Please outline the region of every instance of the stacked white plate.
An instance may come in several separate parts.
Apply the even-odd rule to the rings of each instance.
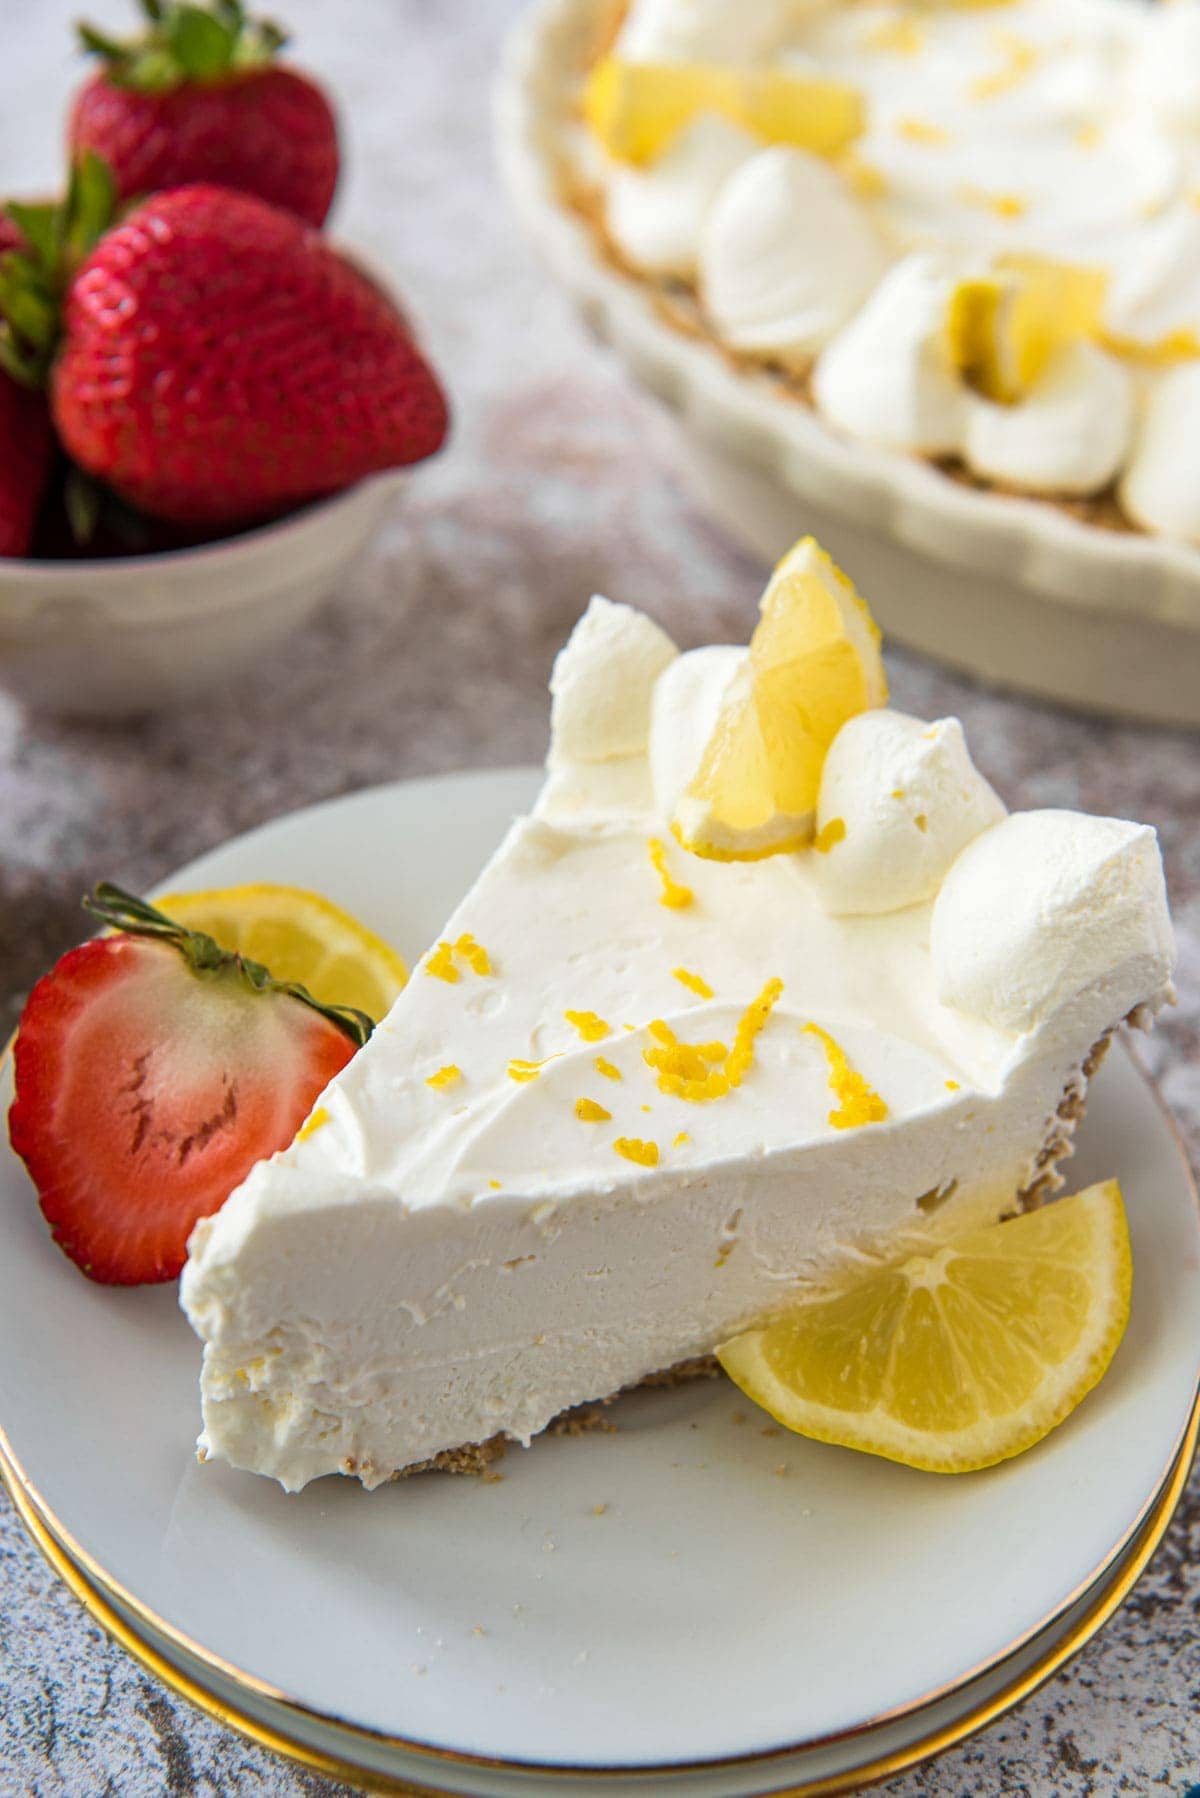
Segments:
[[[1120,1175],[1132,1225],[1136,1274],[1131,1324],[1108,1377],[1070,1420],[1034,1451],[987,1473],[944,1480],[781,1433],[722,1380],[626,1398],[610,1413],[617,1429],[510,1450],[496,1482],[428,1476],[365,1493],[352,1481],[321,1480],[299,1495],[194,1459],[199,1351],[170,1289],[120,1290],[89,1285],[52,1244],[20,1163],[0,1156],[0,1467],[35,1538],[99,1620],[172,1687],[248,1735],[340,1775],[388,1789],[494,1794],[675,1791],[704,1798],[782,1790],[816,1795],[916,1762],[993,1719],[1072,1655],[1119,1604],[1167,1527],[1195,1448],[1200,1367],[1200,1212],[1170,1121],[1129,1055],[1114,1053],[1098,1077],[1074,1175]],[[532,769],[388,786],[298,814],[228,844],[172,877],[175,890],[266,879],[318,887],[345,904],[416,957],[536,787]]]

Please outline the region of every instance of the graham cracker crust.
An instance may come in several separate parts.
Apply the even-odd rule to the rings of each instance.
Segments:
[[[615,1434],[620,1426],[604,1413],[622,1394],[636,1390],[671,1388],[702,1379],[717,1378],[722,1371],[714,1355],[705,1355],[684,1360],[669,1368],[648,1374],[634,1384],[604,1398],[567,1409],[552,1420],[541,1434],[551,1436],[576,1437],[596,1433]],[[396,1471],[391,1477],[396,1480],[427,1472],[473,1475],[493,1480],[504,1477],[494,1471],[494,1463],[505,1456],[510,1439],[500,1433],[484,1442],[444,1451],[427,1460]]]
[[[1073,1154],[1075,1133],[1086,1111],[1087,1087],[1106,1056],[1115,1032],[1115,1026],[1098,1039],[1066,1086],[1048,1125],[1046,1138],[1036,1158],[1034,1178],[1016,1194],[1012,1210],[1004,1213],[1000,1221],[1039,1209],[1065,1184],[1057,1163]],[[618,1397],[635,1390],[671,1388],[702,1379],[718,1378],[722,1372],[714,1355],[702,1355],[653,1373],[609,1396],[564,1410],[545,1427],[544,1435],[574,1437],[596,1433],[615,1433],[620,1426],[606,1413]],[[505,1456],[511,1439],[500,1433],[480,1443],[463,1445],[393,1472],[393,1481],[428,1472],[475,1476],[491,1482],[504,1478],[494,1465]],[[1137,1006],[1124,1022],[1134,1027],[1145,1027],[1143,1008]]]
[[[769,379],[781,397],[816,412],[811,383],[811,367],[798,372],[767,356],[736,351],[727,346],[707,321],[696,284],[677,276],[654,276],[636,268],[625,258],[606,228],[603,190],[563,170],[559,176],[560,201],[583,221],[601,258],[624,278],[636,283],[651,296],[657,315],[678,334],[706,343],[728,366],[743,375]],[[924,455],[915,451],[906,453],[964,487],[1006,498],[1031,499],[1056,508],[1081,522],[1112,533],[1146,535],[1143,528],[1125,514],[1118,499],[1116,479],[1094,496],[1031,490],[976,474],[960,457]]]

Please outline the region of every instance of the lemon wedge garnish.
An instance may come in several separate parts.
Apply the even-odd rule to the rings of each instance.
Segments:
[[[1107,1371],[1128,1321],[1132,1276],[1129,1236],[1119,1184],[1114,1179],[1010,1221],[966,1232],[827,1294],[817,1295],[761,1329],[748,1331],[717,1350],[723,1369],[743,1391],[790,1429],[811,1438],[862,1450],[930,1472],[964,1472],[992,1465],[1030,1448],[1070,1414]]]
[[[610,157],[635,164],[652,163],[700,112],[714,112],[760,136],[766,142],[793,145],[830,158],[842,152],[864,129],[865,113],[860,93],[846,84],[776,69],[742,69],[686,64],[629,63],[610,56],[594,66],[583,93],[584,118]]]
[[[347,912],[316,893],[287,885],[256,883],[227,888],[172,894],[155,902],[175,922],[212,936],[222,948],[263,964],[277,980],[302,983],[321,1004],[357,1007],[377,1022],[385,1015],[408,977],[404,962],[388,945]]]
[[[848,718],[887,699],[887,686],[880,653],[880,634],[866,606],[850,582],[811,538],[804,538],[778,564],[760,602],[760,620],[751,639],[747,660],[728,688],[695,775],[679,800],[672,827],[683,847],[699,855],[722,860],[753,859],[802,846],[812,839],[821,769],[832,738]]]
[[[946,328],[950,359],[967,383],[990,400],[1013,404],[1027,393],[1058,351],[1079,340],[1095,336],[1100,327],[1107,280],[1101,271],[1031,258],[1008,257],[998,260],[994,271],[958,281],[947,307]]]

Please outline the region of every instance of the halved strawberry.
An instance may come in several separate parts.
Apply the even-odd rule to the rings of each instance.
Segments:
[[[56,1241],[90,1278],[104,1283],[133,1284],[174,1279],[184,1264],[188,1236],[197,1220],[216,1211],[254,1164],[290,1143],[322,1090],[371,1032],[371,1021],[360,1013],[319,1006],[302,988],[274,981],[263,967],[223,952],[210,937],[184,930],[148,905],[105,883],[85,905],[121,933],[97,938],[67,953],[34,988],[24,1010],[14,1052],[16,1094],[8,1116],[12,1146],[26,1163]]]

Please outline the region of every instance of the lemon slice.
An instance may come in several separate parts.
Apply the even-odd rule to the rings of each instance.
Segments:
[[[1107,283],[1101,271],[1031,258],[1000,258],[993,272],[960,280],[951,294],[946,315],[947,342],[952,363],[970,386],[994,402],[1013,403],[1026,395],[1058,350],[1099,331]]]
[[[812,838],[821,768],[833,737],[848,718],[887,699],[887,686],[880,653],[880,635],[867,607],[850,582],[811,538],[805,538],[777,565],[760,603],[760,619],[751,640],[747,661],[729,687],[695,775],[677,805],[672,829],[685,849],[712,859],[753,859],[802,846]]]
[[[754,70],[686,64],[629,63],[611,56],[596,64],[583,91],[583,117],[610,156],[625,162],[645,164],[657,159],[685,126],[701,112],[715,112],[761,137],[766,142],[793,145],[827,157],[836,156],[861,134],[866,120],[859,91],[845,84],[777,69]]]
[[[1121,1191],[1115,1179],[1005,1223],[967,1232],[837,1290],[814,1297],[761,1329],[748,1331],[717,1350],[722,1366],[739,1387],[791,1430],[819,1440],[853,1447],[930,1472],[964,1472],[993,1464],[1027,1450],[1067,1417],[1103,1376],[1123,1335],[1129,1312],[1133,1268]]]
[[[361,1009],[377,1022],[385,1015],[408,977],[404,962],[386,943],[334,903],[305,889],[267,882],[171,895],[156,902],[161,910],[181,925],[212,935],[222,948],[264,964],[277,980],[301,982],[320,1003]]]

